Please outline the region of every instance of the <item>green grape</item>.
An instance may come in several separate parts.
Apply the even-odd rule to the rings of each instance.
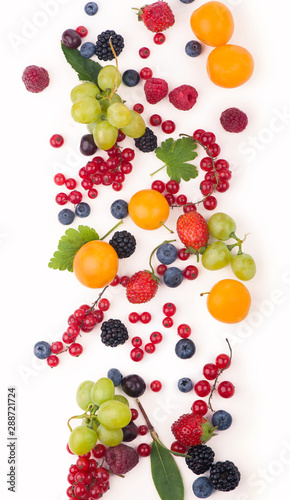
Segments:
[[[92,403],[91,394],[91,390],[94,384],[94,382],[89,380],[82,382],[77,389],[76,396],[76,400],[78,405],[82,410],[86,410],[89,404]]]
[[[102,98],[100,101],[100,103],[103,115],[104,114],[106,114],[108,108],[111,104],[119,102],[120,104],[122,101],[122,99],[118,94],[114,93],[112,97],[113,98]]]
[[[93,136],[95,144],[102,150],[107,150],[111,148],[115,143],[117,139],[118,135],[118,128],[113,126],[107,121],[101,121],[94,126],[93,132]]]
[[[229,239],[230,235],[236,231],[236,224],[234,220],[228,215],[224,213],[214,213],[210,218],[208,222],[208,227],[211,234],[217,239],[225,241]]]
[[[130,123],[126,126],[121,128],[121,131],[127,136],[135,139],[140,137],[144,134],[146,129],[146,125],[143,118],[142,117],[139,113],[133,110],[130,111],[131,115],[131,119]]]
[[[116,429],[112,430],[108,429],[102,425],[100,424],[98,427],[98,440],[106,446],[116,446],[122,442],[123,440],[123,433],[122,429]]]
[[[128,406],[129,406],[129,402],[126,397],[125,397],[121,395],[115,395],[113,398],[113,400],[116,400],[121,402]]]
[[[97,416],[100,423],[104,426],[110,429],[116,429],[124,427],[129,423],[132,417],[131,411],[129,407],[125,404],[119,401],[115,400],[110,400],[105,402],[99,407]]]
[[[79,455],[83,455],[87,453],[92,450],[95,446],[97,442],[98,438],[97,432],[94,430],[82,425],[81,425],[72,430],[70,435],[68,444],[70,449],[74,454]]]
[[[100,116],[96,121],[92,122],[87,124],[86,126],[90,134],[93,134],[93,131],[96,124],[101,122],[102,120]]]
[[[110,400],[114,397],[115,393],[115,388],[113,382],[108,378],[103,377],[98,380],[93,386],[91,390],[91,397],[94,404],[98,406],[101,406],[105,401]]]
[[[120,86],[122,78],[120,73],[115,66],[111,65],[105,65],[100,71],[98,75],[98,86],[99,86],[101,90],[112,89],[115,87],[116,71],[117,73],[117,88]]]
[[[121,103],[113,103],[108,107],[107,112],[107,119],[111,125],[112,125],[119,128],[127,126],[130,123],[131,119],[131,114],[129,109],[125,104]]]
[[[254,260],[251,255],[243,253],[242,254],[238,254],[234,256],[231,262],[231,266],[234,273],[236,277],[242,280],[247,281],[251,279],[255,276],[256,270],[256,265]]]
[[[70,98],[73,103],[82,98],[87,96],[95,98],[98,93],[100,93],[100,91],[98,87],[92,82],[84,82],[74,87],[71,91]]]
[[[232,255],[226,244],[221,241],[215,241],[208,246],[202,255],[202,264],[206,269],[211,270],[217,270],[222,268],[228,265],[232,259]]]
[[[71,110],[71,114],[73,119],[77,122],[86,124],[97,120],[97,119],[101,114],[101,107],[99,101],[92,97],[87,96],[80,99],[73,104]]]

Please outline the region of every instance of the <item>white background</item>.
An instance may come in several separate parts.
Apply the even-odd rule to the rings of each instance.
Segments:
[[[234,354],[232,365],[225,377],[236,385],[236,396],[225,402],[215,395],[213,407],[227,409],[234,417],[231,428],[210,441],[218,460],[232,459],[241,470],[242,480],[234,493],[214,493],[213,498],[233,500],[267,500],[287,497],[290,460],[290,434],[288,422],[288,334],[290,271],[287,216],[289,209],[289,137],[290,109],[287,70],[288,12],[268,0],[225,0],[235,18],[235,31],[231,41],[251,50],[255,60],[255,72],[248,84],[236,89],[219,89],[208,80],[205,68],[209,47],[196,60],[185,55],[184,48],[187,41],[194,38],[189,26],[191,12],[205,2],[198,0],[188,6],[177,0],[168,1],[176,16],[176,25],[166,32],[167,40],[163,46],[154,46],[151,34],[137,20],[131,8],[143,6],[140,0],[99,0],[99,13],[93,17],[86,16],[83,9],[85,2],[63,0],[15,2],[2,6],[1,110],[2,118],[0,262],[1,266],[1,438],[0,446],[1,498],[65,500],[66,477],[71,460],[65,449],[68,438],[67,419],[78,412],[74,392],[81,381],[106,376],[108,368],[117,367],[125,374],[137,372],[149,383],[154,379],[161,379],[164,389],[157,395],[148,390],[141,399],[162,440],[169,446],[173,440],[170,427],[174,420],[188,411],[195,397],[193,393],[181,394],[176,387],[179,377],[190,376],[195,382],[201,378],[203,365],[214,360],[218,353],[227,351],[225,337],[230,338]],[[125,37],[126,46],[119,59],[120,70],[150,66],[155,76],[167,79],[170,89],[185,83],[193,85],[200,93],[195,107],[188,113],[176,110],[166,98],[155,107],[146,103],[141,83],[131,90],[121,85],[119,92],[130,106],[143,101],[145,121],[155,112],[176,122],[175,138],[182,132],[191,134],[197,127],[213,131],[233,172],[230,191],[218,195],[218,210],[229,214],[236,220],[238,236],[250,233],[243,247],[257,262],[257,276],[247,284],[252,296],[252,307],[248,318],[240,325],[222,325],[208,315],[205,299],[199,296],[221,278],[232,277],[230,268],[211,273],[199,265],[200,274],[195,282],[184,282],[176,291],[161,285],[155,301],[134,308],[127,302],[123,287],[111,288],[106,295],[112,305],[106,316],[119,318],[128,326],[130,337],[137,334],[147,341],[152,330],[161,329],[165,339],[155,352],[137,365],[129,359],[130,343],[111,350],[101,343],[98,329],[82,338],[85,353],[76,359],[64,354],[58,367],[52,370],[32,356],[33,346],[39,340],[60,340],[68,317],[82,303],[93,303],[99,292],[83,288],[70,273],[50,270],[47,265],[65,228],[57,222],[58,207],[53,199],[59,190],[53,183],[53,175],[60,170],[74,178],[87,159],[78,152],[79,139],[87,130],[70,119],[70,89],[78,83],[77,76],[64,59],[60,49],[60,40],[63,30],[85,24],[89,31],[87,41],[95,41],[97,34],[106,29],[114,29]],[[116,222],[109,212],[110,203],[119,197],[129,200],[134,191],[151,185],[150,173],[161,165],[153,153],[146,155],[137,151],[133,171],[120,194],[102,186],[98,199],[91,201],[92,213],[85,222],[104,235]],[[113,478],[106,499],[159,499],[151,480],[149,459],[144,459],[125,479]],[[126,218],[122,227],[137,236],[137,250],[131,258],[120,263],[120,275],[126,275],[147,267],[150,251],[169,236],[165,228],[145,233]],[[7,386],[17,387],[17,490],[15,494],[7,491]],[[50,75],[50,86],[41,94],[27,93],[21,80],[22,71],[30,63],[45,67]],[[242,134],[227,134],[218,123],[221,112],[232,105],[243,109],[249,117],[249,125]],[[182,322],[189,322],[197,351],[192,360],[181,360],[175,356],[176,326]],[[175,302],[178,309],[174,327],[165,332],[162,328],[162,305],[169,300]],[[131,326],[126,317],[133,310],[151,312],[153,321],[148,325]],[[191,485],[196,476],[179,460],[186,491],[185,500],[193,498]],[[182,185],[182,192],[197,201],[199,180]],[[49,137],[60,132],[65,138],[65,145],[59,150],[49,147]],[[138,51],[141,46],[149,46],[153,54],[145,61],[139,58]],[[168,225],[173,227],[179,210],[170,214]],[[149,435],[132,443],[150,442]],[[158,130],[159,143],[168,137]],[[200,211],[207,219],[211,214],[200,207]],[[167,180],[165,172],[156,177]],[[196,262],[192,256],[187,264]]]

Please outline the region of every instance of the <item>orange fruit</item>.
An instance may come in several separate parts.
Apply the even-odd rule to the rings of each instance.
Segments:
[[[162,226],[166,221],[169,215],[170,208],[166,198],[159,192],[153,189],[145,189],[135,193],[130,200],[128,206],[129,214],[134,223],[142,229],[153,230]]]
[[[211,1],[206,3],[194,11],[191,16],[190,21],[191,28],[193,32],[199,40],[207,45],[216,47],[227,43],[233,35],[234,27],[234,20],[231,12],[226,5],[217,1]]]
[[[83,245],[77,252],[73,261],[73,271],[77,279],[84,285],[90,288],[101,288],[112,282],[116,275],[118,270],[118,256],[114,248],[109,244],[103,241],[97,240],[93,240]]]
[[[232,279],[225,279],[216,283],[209,292],[207,299],[207,307],[211,315],[220,322],[227,323],[237,323],[245,319],[249,311],[251,303],[251,297],[249,292],[245,285],[239,281]]]
[[[231,44],[227,44],[213,49],[210,53],[207,60],[207,71],[210,78],[213,83],[219,86],[227,88],[232,88],[237,87],[245,83],[252,76],[254,68],[254,61],[252,56],[248,50],[240,46]]]

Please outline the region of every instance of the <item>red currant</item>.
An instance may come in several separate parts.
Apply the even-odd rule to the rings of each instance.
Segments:
[[[151,188],[160,192],[161,193],[163,193],[165,189],[165,183],[163,181],[159,180],[156,180],[152,182],[151,187]]]
[[[173,325],[173,320],[171,316],[167,316],[163,319],[162,324],[165,328],[171,328]]]
[[[91,179],[93,183],[93,185],[100,185],[102,182],[102,175],[99,173],[94,174],[91,178]],[[87,191],[90,192],[90,191],[91,190]]]
[[[120,283],[120,279],[118,275],[116,275],[114,279],[110,284],[110,285],[114,287],[118,285]]]
[[[176,200],[175,201],[175,196],[173,194],[169,193],[168,193],[164,195],[166,196],[165,197],[167,201],[170,206],[174,204]]]
[[[162,310],[166,317],[167,316],[173,316],[176,312],[176,307],[174,303],[169,302],[165,304],[164,303]]]
[[[50,145],[55,148],[58,148],[62,146],[64,142],[64,140],[62,136],[58,134],[54,134],[50,139]]]
[[[133,149],[129,148],[125,148],[122,152],[122,156],[123,160],[129,161],[129,162],[133,160],[135,156],[135,153]]]
[[[229,164],[227,160],[222,159],[218,159],[215,163],[216,170],[218,171],[222,169],[229,169]]]
[[[137,409],[132,408],[131,411],[132,418],[131,416],[131,418],[133,421],[137,419],[139,415],[139,413]]]
[[[62,342],[58,341],[57,341],[51,344],[51,352],[54,354],[58,354],[62,351],[64,347]]]
[[[94,188],[90,189],[88,191],[88,197],[91,199],[95,199],[98,195],[98,191]]]
[[[162,277],[167,269],[167,266],[163,264],[159,264],[161,265],[158,265],[156,269],[158,275],[159,273],[160,277],[161,275]]]
[[[164,43],[166,39],[165,35],[162,33],[156,33],[153,38],[154,43],[158,45],[160,45]]]
[[[127,161],[122,161],[120,167],[120,171],[124,173],[126,175],[132,172],[133,167],[131,163]]]
[[[153,344],[157,344],[161,342],[163,338],[162,334],[159,332],[156,331],[152,332],[150,336],[150,340]]]
[[[211,158],[207,156],[208,157],[204,157],[200,162],[200,168],[204,171],[211,171],[213,168],[213,163]]]
[[[144,350],[149,354],[153,354],[151,353],[155,352],[155,344],[153,343],[148,343],[144,346]]]
[[[229,189],[230,185],[228,181],[226,180],[222,180],[224,181],[219,181],[219,182],[216,187],[216,191],[221,192],[221,193],[225,192]]]
[[[77,204],[81,202],[82,200],[82,193],[76,190],[72,190],[68,195],[68,200],[73,204]]]
[[[201,135],[200,140],[201,144],[205,146],[208,146],[214,143],[215,143],[216,139],[215,134],[214,134],[211,132],[205,132]]]
[[[119,128],[118,133],[117,140],[116,142],[118,143],[123,141],[124,139],[125,141],[126,136]]]
[[[142,114],[144,110],[144,106],[140,103],[136,103],[133,107],[133,110],[139,113],[140,114]]]
[[[70,179],[66,179],[65,184],[67,189],[72,190],[76,188],[77,184],[76,180],[72,178],[68,178]]]
[[[104,298],[103,298],[99,301],[98,306],[101,311],[107,311],[109,309],[110,305],[110,303],[108,299]]]
[[[216,357],[215,364],[217,365],[218,369],[227,369],[230,365],[230,359],[229,355],[225,354],[220,354]]]
[[[183,261],[189,260],[187,259],[190,257],[190,253],[187,250],[187,248],[182,248],[178,250],[178,258]]]
[[[128,318],[131,323],[137,323],[140,319],[140,317],[138,313],[137,312],[133,312],[129,314]]]
[[[85,472],[81,471],[79,471],[75,476],[75,481],[80,484],[85,484],[87,479],[87,474]]]
[[[146,324],[150,322],[151,320],[151,314],[148,312],[143,312],[140,316],[140,321],[144,324]]]
[[[81,457],[80,455],[76,462],[76,465],[79,470],[83,470],[84,471],[88,470],[89,464],[89,457],[86,455],[82,455]]]
[[[64,184],[66,179],[64,175],[61,173],[57,173],[54,177],[54,181],[56,185],[60,186]]]
[[[210,195],[203,201],[203,205],[205,209],[210,210],[214,210],[216,208],[217,204],[217,200],[214,196]]]
[[[136,336],[137,337],[133,337],[131,341],[131,342],[134,348],[135,347],[140,347],[142,344],[142,339],[140,337]]]
[[[188,265],[183,271],[183,277],[189,280],[193,280],[197,278],[198,274],[198,270],[196,266],[192,265]]]
[[[171,180],[165,184],[165,187],[168,193],[175,194],[179,191],[180,187],[180,185],[177,181]]]
[[[70,355],[72,356],[77,357],[83,352],[83,347],[78,343],[74,343],[72,344],[71,344],[68,350]]]
[[[192,405],[191,409],[193,414],[205,416],[208,410],[208,408],[206,402],[202,400],[196,400]]]
[[[233,384],[229,381],[222,381],[218,386],[218,392],[221,397],[226,398],[230,398],[234,395],[235,391],[235,388]]]
[[[163,132],[167,134],[170,134],[174,132],[176,127],[175,123],[171,120],[166,120],[162,123],[161,127]]]
[[[96,482],[101,484],[106,483],[109,481],[110,475],[107,469],[103,467],[98,467],[95,472],[94,476],[96,479],[98,481]]]
[[[218,171],[219,180],[220,179],[222,181],[228,181],[230,180],[232,176],[231,172],[228,169],[224,168],[223,168]]]
[[[194,389],[196,394],[201,397],[205,397],[210,393],[211,389],[211,387],[208,381],[206,380],[200,380],[195,384]]]
[[[130,277],[125,275],[121,277],[120,280],[120,284],[125,288],[126,288],[128,283],[130,279]]]
[[[87,36],[88,32],[87,28],[83,26],[78,26],[76,29],[76,31],[80,36],[82,38]]]
[[[185,205],[187,202],[187,197],[183,194],[179,194],[181,195],[177,196],[176,201],[178,205]]]
[[[177,329],[177,332],[180,337],[184,338],[188,338],[191,334],[191,327],[187,324],[180,324]]]
[[[75,484],[73,488],[73,492],[75,497],[80,499],[85,497],[87,494],[87,490],[85,486],[81,484]]]
[[[214,144],[210,144],[207,148],[207,154],[210,154],[215,158],[220,154],[221,150],[220,146],[216,143],[212,143]]]
[[[144,59],[148,58],[150,54],[150,52],[149,48],[145,47],[141,47],[143,48],[140,48],[139,52],[139,56]]]
[[[57,204],[61,205],[65,205],[68,201],[68,197],[64,192],[63,194],[62,192],[57,194],[55,200]]]
[[[118,192],[122,190],[123,186],[124,185],[120,182],[113,182],[112,184],[112,188],[113,190]]]
[[[207,363],[203,368],[203,373],[204,377],[208,380],[213,380],[217,377],[218,373],[218,368],[216,365],[216,364],[211,363]]]
[[[148,427],[145,425],[140,425],[138,429],[139,435],[142,435],[143,436],[147,434],[148,432]]]
[[[153,392],[159,392],[162,388],[162,384],[159,380],[155,380],[151,382],[150,387]]]
[[[205,130],[201,129],[196,129],[198,130],[195,130],[193,134],[193,138],[198,141],[200,141],[200,139],[203,134],[204,132],[205,134]]]
[[[73,343],[75,339],[76,338],[69,336],[65,331],[64,334],[62,336],[62,341],[66,344],[68,345]]]
[[[104,318],[104,314],[102,310],[97,309],[92,312],[92,313],[95,319],[96,323],[100,323],[102,322]]]
[[[183,212],[186,213],[192,211],[196,211],[196,205],[194,204],[185,204],[183,207]]]
[[[201,193],[205,196],[206,196],[212,193],[214,189],[214,185],[212,181],[203,180],[202,182],[201,180],[200,187]]]
[[[158,126],[162,123],[162,119],[160,115],[156,114],[152,114],[154,115],[151,115],[149,120],[151,125],[154,126]]]
[[[185,454],[187,449],[185,445],[182,444],[177,441],[174,441],[171,445],[170,450],[171,448],[171,451],[183,454]]]
[[[95,458],[103,458],[106,452],[106,447],[102,444],[98,444],[93,448],[92,453]]]
[[[47,363],[50,367],[54,367],[58,365],[59,363],[59,358],[55,355],[49,355],[47,359]]]
[[[151,448],[149,444],[145,443],[141,443],[137,448],[137,452],[138,452],[140,456],[145,457],[149,456],[151,452]]]
[[[148,80],[146,79],[152,78],[153,74],[153,73],[152,69],[148,67],[145,67],[140,70],[140,77],[144,80]]]
[[[132,360],[138,362],[142,360],[144,355],[144,351],[140,348],[138,347],[136,347],[132,349],[130,353],[130,356]]]

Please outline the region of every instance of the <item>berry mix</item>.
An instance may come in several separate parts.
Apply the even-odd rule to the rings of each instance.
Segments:
[[[102,238],[90,224],[66,229],[49,263],[49,268],[73,273],[80,285],[99,292],[94,304],[82,304],[68,317],[66,331],[55,342],[39,341],[34,345],[34,355],[52,368],[57,367],[64,352],[77,359],[84,351],[81,340],[83,334],[97,331],[102,344],[109,348],[127,347],[128,363],[137,363],[156,355],[170,331],[177,335],[174,351],[179,360],[192,359],[198,348],[193,325],[176,320],[180,307],[169,300],[159,308],[159,318],[148,303],[154,300],[160,290],[182,288],[183,283],[198,282],[199,273],[229,268],[233,276],[216,282],[209,292],[199,292],[206,296],[207,311],[216,321],[235,325],[247,317],[251,304],[251,295],[245,283],[254,278],[256,271],[255,259],[243,250],[246,238],[236,236],[237,224],[229,214],[216,211],[219,195],[229,190],[232,175],[229,162],[220,156],[221,150],[214,132],[202,129],[178,132],[173,119],[162,120],[157,104],[168,102],[168,107],[188,114],[201,99],[197,88],[186,82],[174,88],[170,81],[155,75],[148,64],[139,71],[129,68],[120,73],[119,63],[126,48],[126,35],[108,28],[95,35],[84,26],[66,29],[61,36],[61,46],[65,59],[78,74],[80,83],[71,89],[71,118],[81,127],[86,128],[78,147],[85,163],[75,176],[67,177],[60,171],[53,176],[53,183],[62,190],[55,195],[56,205],[65,206],[58,213],[59,224],[70,226],[79,218],[90,220],[95,198],[103,196],[104,186],[119,194],[109,206],[103,203],[101,217],[108,213],[118,221]],[[76,390],[76,403],[83,413],[68,420],[69,434],[67,449],[75,462],[69,466],[67,497],[88,500],[100,498],[109,490],[112,475],[124,476],[150,456],[152,479],[161,500],[184,500],[184,488],[181,469],[185,466],[195,475],[192,485],[193,494],[198,498],[208,498],[214,491],[227,492],[237,488],[241,477],[239,469],[230,459],[221,461],[208,443],[217,434],[231,428],[232,414],[222,409],[214,410],[214,398],[231,399],[235,393],[235,385],[223,377],[232,363],[232,347],[226,338],[229,352],[217,354],[215,360],[205,364],[197,382],[186,375],[176,379],[176,386],[180,392],[195,395],[191,404],[171,425],[172,442],[169,448],[162,443],[139,398],[149,389],[153,395],[162,391],[163,383],[150,372],[150,381],[135,373],[123,375],[118,368],[110,368],[106,375],[96,381],[84,380]],[[190,27],[196,38],[187,42],[184,51],[189,58],[201,57],[207,45],[212,48],[206,62],[207,75],[213,84],[226,89],[238,87],[246,83],[253,73],[253,57],[243,46],[227,44],[234,31],[234,20],[230,9],[222,2],[208,1],[198,8],[191,7]],[[158,0],[135,10],[141,29],[148,31],[148,46],[151,39],[156,47],[166,44],[166,33],[177,26],[174,10],[165,0]],[[135,234],[119,227],[127,220],[146,234],[163,227],[168,233],[168,239],[159,242],[132,275],[122,274],[122,261],[131,257],[142,243]],[[161,160],[162,164],[150,177],[162,171],[163,179],[151,178],[146,186],[129,196],[119,196],[128,174],[138,172],[138,156],[143,155]],[[51,82],[47,69],[32,65],[24,70],[22,79],[27,91],[34,93],[43,92]],[[242,133],[249,123],[246,113],[235,106],[221,112],[219,125],[230,134]],[[110,315],[111,302],[105,294],[119,286],[123,302],[130,306],[130,312],[119,318]],[[124,101],[119,93],[121,83],[129,88],[138,86],[143,89],[143,102]],[[199,183],[199,197],[190,199],[181,191],[201,173],[205,176]],[[101,16],[101,8],[94,2],[88,2],[83,9],[88,16]],[[66,144],[63,134],[55,133],[48,141],[56,150]],[[154,48],[136,47],[140,61],[149,59]],[[153,105],[157,107],[146,121],[141,115]],[[176,215],[174,229],[166,225],[173,211]],[[160,143],[159,130],[169,137]],[[72,427],[71,420],[81,418],[79,425]],[[194,0],[179,0],[183,4],[191,4]],[[198,167],[191,163],[200,155]],[[168,482],[168,471],[175,479]],[[137,440],[137,446],[127,444]]]

